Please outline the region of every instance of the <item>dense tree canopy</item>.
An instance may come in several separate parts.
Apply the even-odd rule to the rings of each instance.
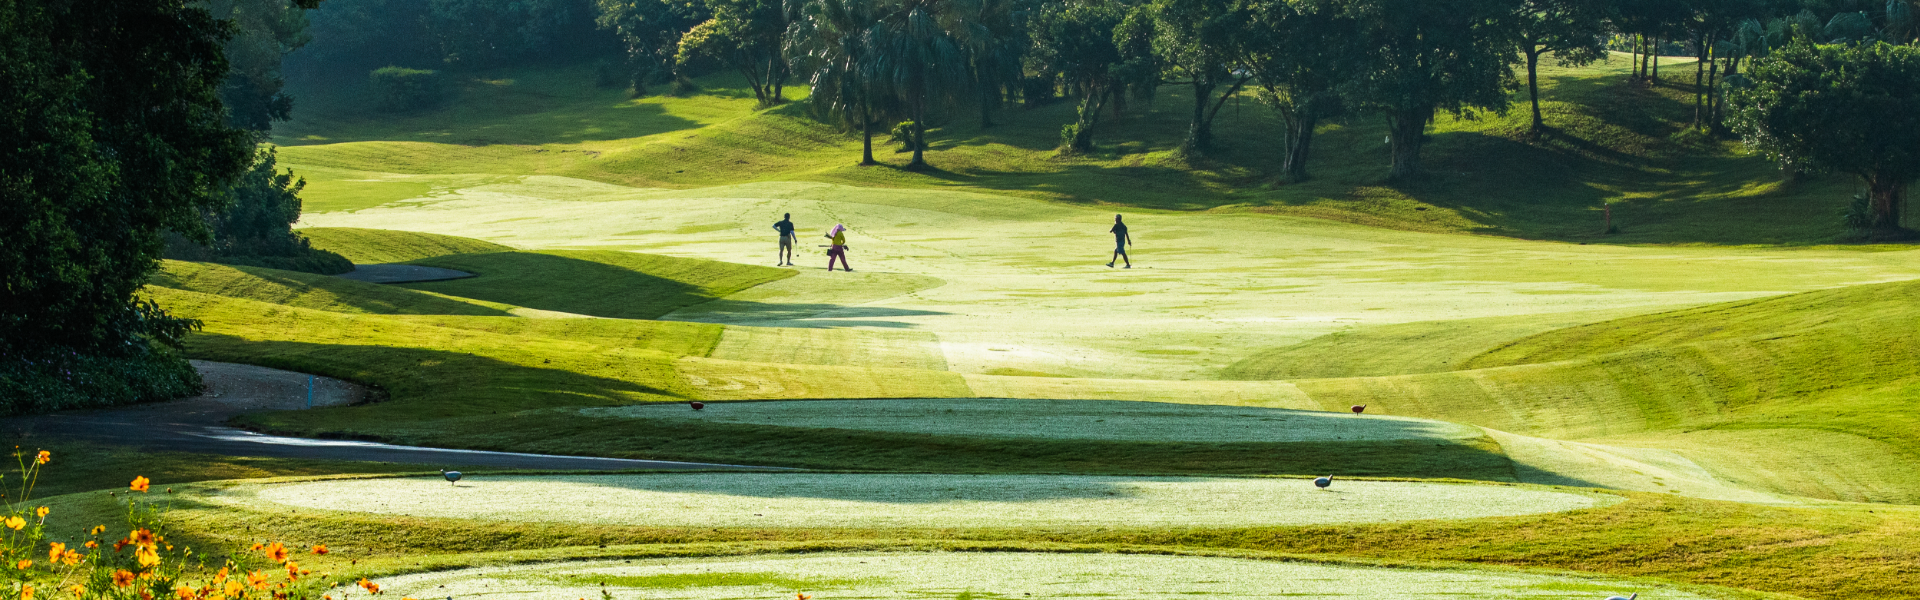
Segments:
[[[1906,188],[1920,175],[1920,48],[1883,44],[1817,44],[1801,41],[1758,61],[1747,75],[1750,86],[1734,94],[1734,122],[1749,144],[1776,158],[1794,162],[1806,168],[1835,171],[1859,176],[1867,184],[1872,218],[1862,225],[1885,234],[1899,231]]]
[[[1510,102],[1509,92],[1517,86],[1514,74],[1519,27],[1508,0],[1466,0],[1445,3],[1420,0],[1347,0],[1345,10],[1358,21],[1368,48],[1364,66],[1353,74],[1353,102],[1384,114],[1390,125],[1392,161],[1389,179],[1421,175],[1421,151],[1425,143],[1425,131],[1439,110],[1458,112],[1474,109],[1504,110]]]

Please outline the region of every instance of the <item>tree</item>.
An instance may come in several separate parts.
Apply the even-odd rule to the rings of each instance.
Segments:
[[[173,229],[207,240],[201,213],[219,208],[222,189],[251,164],[253,134],[229,126],[217,92],[230,74],[223,47],[233,30],[203,9],[174,0],[77,0],[55,3],[20,0],[0,0],[0,149],[0,256],[0,358],[1,366],[62,364],[77,357],[102,357],[172,366],[172,382],[191,369],[158,347],[177,343],[191,325],[134,296],[157,267],[164,230]],[[138,385],[137,399],[155,399],[184,391],[179,386]]]
[[[1799,41],[1756,62],[1746,75],[1750,85],[1732,94],[1734,124],[1749,145],[1778,160],[1789,161],[1804,168],[1847,173],[1860,177],[1867,186],[1870,214],[1864,227],[1880,238],[1906,237],[1901,221],[1905,190],[1920,173],[1920,122],[1920,48],[1881,43],[1853,45],[1820,45]]]
[[[892,97],[883,86],[886,82],[879,70],[878,48],[874,47],[880,16],[879,0],[816,0],[804,6],[788,35],[789,52],[800,69],[809,73],[809,102],[816,114],[861,129],[863,141],[862,166],[878,164],[872,153],[873,128],[890,112]]]
[[[1190,85],[1193,105],[1189,128],[1180,152],[1189,156],[1202,156],[1212,148],[1212,124],[1219,111],[1227,101],[1252,79],[1252,73],[1234,62],[1241,55],[1239,43],[1248,19],[1246,9],[1234,0],[1158,0],[1153,4],[1156,16],[1154,50],[1170,74],[1180,79],[1169,82]]]
[[[1022,80],[1022,53],[1030,45],[1020,19],[1026,15],[1018,0],[964,0],[950,4],[952,16],[950,27],[956,40],[964,48],[971,80],[969,85],[977,96],[981,128],[994,126],[992,115],[1003,102],[1007,90],[1020,84]]]
[[[231,126],[264,133],[270,130],[273,122],[287,120],[291,115],[294,100],[283,92],[282,63],[287,55],[307,44],[312,38],[307,32],[306,10],[282,0],[208,0],[202,3],[216,19],[232,22],[236,28],[235,35],[226,43],[225,54],[232,70],[220,91],[221,98],[228,111],[228,121]]]
[[[626,52],[629,67],[632,71],[633,89],[636,94],[644,94],[648,81],[675,71],[681,36],[695,26],[711,18],[703,3],[669,2],[662,0],[595,0],[599,11],[596,21],[601,27],[615,32]]]
[[[782,39],[789,27],[790,15],[788,4],[782,0],[708,0],[706,4],[713,17],[687,31],[679,40],[676,64],[685,65],[699,58],[710,58],[735,69],[745,77],[755,93],[760,106],[767,107],[784,101],[782,89],[789,72]]]
[[[1355,69],[1364,51],[1353,42],[1358,39],[1357,22],[1340,13],[1331,3],[1320,0],[1268,0],[1253,4],[1248,37],[1242,45],[1245,63],[1262,87],[1262,99],[1280,115],[1286,124],[1282,170],[1284,180],[1299,182],[1310,178],[1307,167],[1315,128],[1322,119],[1336,116],[1343,108],[1338,88]]]
[[[957,103],[968,95],[972,81],[964,46],[955,40],[950,28],[952,14],[946,0],[881,0],[880,19],[872,34],[877,81],[896,95],[912,122],[913,138],[913,156],[907,167],[911,171],[930,168],[923,155],[926,148],[925,131],[930,108],[936,105]]]
[[[1590,64],[1606,56],[1603,34],[1608,26],[1608,13],[1612,3],[1600,0],[1524,0],[1520,6],[1518,36],[1520,50],[1526,61],[1528,90],[1532,114],[1532,129],[1537,132],[1542,131],[1545,125],[1539,99],[1538,64],[1543,55],[1552,54],[1560,64],[1577,66]]]
[[[1359,105],[1385,114],[1389,124],[1392,160],[1390,180],[1419,176],[1426,129],[1440,110],[1460,113],[1472,109],[1504,110],[1510,102],[1509,91],[1517,87],[1514,74],[1518,28],[1510,3],[1505,0],[1464,0],[1453,2],[1434,2],[1423,0],[1346,0],[1346,9],[1359,23],[1363,41],[1372,49],[1363,70],[1357,72],[1352,97]]]
[[[1114,34],[1126,17],[1125,7],[1108,0],[1081,0],[1076,2],[1048,4],[1037,10],[1030,23],[1032,44],[1030,58],[1041,71],[1059,73],[1064,79],[1069,90],[1080,97],[1076,122],[1063,129],[1062,152],[1083,153],[1093,150],[1093,130],[1106,103],[1112,97],[1124,94],[1124,85],[1116,70],[1124,61]]]

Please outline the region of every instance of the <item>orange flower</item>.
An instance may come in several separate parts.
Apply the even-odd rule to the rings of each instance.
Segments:
[[[267,577],[262,571],[256,571],[246,574],[247,584],[257,589],[267,589],[269,586],[267,582]]]
[[[81,585],[74,585],[68,590],[76,596],[76,598],[84,596],[86,592],[85,586]]]
[[[222,581],[229,577],[230,572],[228,567],[222,567],[215,575],[215,581]]]
[[[328,548],[324,545],[317,545],[312,548],[312,553],[318,555],[325,555],[329,553]]]
[[[811,600],[812,596],[802,593],[796,593],[796,600]]]
[[[43,506],[36,509],[36,514],[39,518],[43,519],[49,514],[50,510],[48,507]]]
[[[35,588],[32,585],[23,583],[20,592],[20,600],[32,600],[35,592]]]
[[[140,592],[140,597],[144,600],[154,600],[153,596],[149,590],[142,589]]]
[[[88,541],[83,544],[83,546],[89,549],[97,548],[99,544],[97,541]]]
[[[235,598],[240,598],[245,592],[245,587],[239,580],[230,580],[225,584],[224,589],[225,595]]]
[[[113,574],[112,579],[116,586],[121,587],[127,587],[133,584],[135,580],[135,574],[130,571],[122,569]]]
[[[143,476],[137,476],[130,484],[130,490],[144,493],[149,491],[150,483],[151,483],[149,479]]]
[[[175,597],[179,600],[193,600],[198,596],[191,587],[185,586],[179,586],[174,589]]]
[[[264,547],[262,551],[269,559],[279,563],[284,563],[288,561],[288,549],[278,541]]]
[[[66,550],[66,546],[64,543],[56,542],[51,543],[48,555],[50,561],[58,561],[62,555]]]
[[[151,530],[143,528],[135,531],[130,534],[128,538],[132,544],[144,547],[152,548],[157,545],[159,538]]]
[[[17,562],[16,564],[16,568],[22,570],[28,569],[32,566],[33,562],[31,559],[24,559]]]
[[[25,520],[17,516],[9,516],[4,520],[4,524],[8,529],[19,530],[25,527],[27,523]]]
[[[300,570],[297,563],[288,560],[285,565],[289,581],[297,581],[300,574]]]
[[[367,590],[371,594],[380,594],[380,586],[377,584],[364,578],[357,584],[361,587]]]
[[[142,546],[137,549],[135,555],[138,564],[143,568],[151,568],[158,565],[161,561],[160,557],[157,552],[153,548]]]
[[[68,566],[74,566],[79,564],[83,559],[83,555],[74,551],[67,551],[62,555],[61,560],[62,563]]]
[[[50,452],[42,450],[37,454],[35,461],[36,464],[48,464],[51,460]]]

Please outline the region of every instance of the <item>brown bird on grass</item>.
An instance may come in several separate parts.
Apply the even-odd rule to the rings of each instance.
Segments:
[[[1355,415],[1363,413],[1367,406],[1368,405],[1353,405],[1350,409]]]

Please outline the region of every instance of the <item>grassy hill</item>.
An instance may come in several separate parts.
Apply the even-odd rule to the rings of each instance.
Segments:
[[[1814,177],[1786,183],[1770,163],[1727,144],[1680,135],[1691,119],[1691,88],[1671,81],[1649,89],[1625,83],[1625,59],[1583,68],[1544,69],[1545,111],[1554,130],[1537,139],[1527,132],[1525,111],[1440,118],[1426,156],[1433,177],[1405,185],[1382,184],[1387,162],[1379,119],[1365,115],[1326,125],[1316,145],[1315,181],[1289,185],[1276,184],[1278,121],[1249,96],[1231,102],[1218,121],[1220,149],[1192,164],[1173,157],[1189,113],[1179,85],[1163,89],[1160,97],[1100,126],[1101,152],[1073,160],[1054,156],[1060,125],[1072,119],[1070,103],[1004,110],[998,126],[982,129],[971,115],[939,119],[931,160],[940,170],[920,175],[891,167],[857,168],[858,139],[806,118],[802,103],[759,112],[725,75],[702,80],[703,96],[627,99],[616,91],[594,89],[586,67],[515,70],[468,79],[458,101],[440,112],[394,118],[367,114],[353,87],[304,90],[303,113],[276,136],[284,160],[310,177],[318,211],[426,197],[437,187],[471,184],[479,175],[557,175],[643,188],[685,188],[758,181],[821,181],[864,186],[974,189],[1067,203],[1155,210],[1271,213],[1310,216],[1391,228],[1611,243],[1821,244],[1840,234],[1837,214],[1857,186],[1843,179]],[[1620,235],[1600,236],[1602,204],[1612,203]]]

